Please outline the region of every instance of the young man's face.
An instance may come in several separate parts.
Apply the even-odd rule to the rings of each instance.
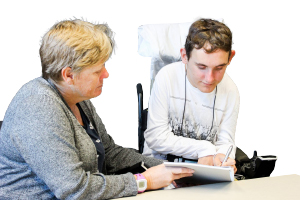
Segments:
[[[231,52],[230,59],[229,56],[229,52],[225,52],[224,50],[218,49],[211,53],[206,53],[203,48],[199,49],[193,49],[190,55],[190,59],[188,61],[185,49],[181,49],[182,63],[186,64],[187,70],[187,75],[188,79],[193,86],[197,88],[204,93],[209,93],[213,91],[217,85],[223,78],[226,69],[235,53],[235,51]]]

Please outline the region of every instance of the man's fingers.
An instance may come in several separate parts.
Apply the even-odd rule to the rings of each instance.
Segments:
[[[219,159],[214,159],[214,166],[221,166],[222,163],[221,162]]]
[[[198,158],[198,164],[207,165],[213,166],[213,156],[211,155],[207,156]]]
[[[235,160],[230,158],[226,161],[228,162],[224,162],[223,166],[232,166],[236,164]]]
[[[237,171],[237,169],[235,165],[233,166],[234,170],[234,173],[238,172]]]

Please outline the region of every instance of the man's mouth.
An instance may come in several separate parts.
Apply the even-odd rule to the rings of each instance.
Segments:
[[[212,86],[213,84],[212,83],[210,84],[202,82],[205,86]]]

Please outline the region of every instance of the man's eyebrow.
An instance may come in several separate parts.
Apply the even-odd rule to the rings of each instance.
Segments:
[[[198,66],[203,66],[208,67],[204,64],[195,62],[197,63],[194,63]]]
[[[218,67],[225,66],[229,63],[227,62],[228,63],[223,63],[216,66],[214,67]],[[207,67],[208,66],[202,63],[197,63],[195,64],[199,66],[203,66]]]
[[[217,67],[221,66],[225,66],[229,63],[227,62],[228,63],[223,63],[216,66]]]

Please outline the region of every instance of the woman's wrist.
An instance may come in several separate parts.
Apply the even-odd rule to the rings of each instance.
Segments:
[[[147,182],[147,186],[146,190],[150,190],[148,189],[152,187],[149,186],[151,186],[151,182],[150,181],[148,177],[147,179],[147,174],[146,176],[143,172],[142,174],[145,178]],[[138,175],[134,174],[135,179],[137,180],[137,176]]]
[[[138,191],[138,193],[143,193],[147,188],[147,179],[141,174],[136,174],[134,175],[136,180]]]
[[[147,171],[143,172],[142,174],[145,178],[147,181],[147,186],[146,190],[151,190],[152,187],[150,178],[149,177],[146,172]]]

